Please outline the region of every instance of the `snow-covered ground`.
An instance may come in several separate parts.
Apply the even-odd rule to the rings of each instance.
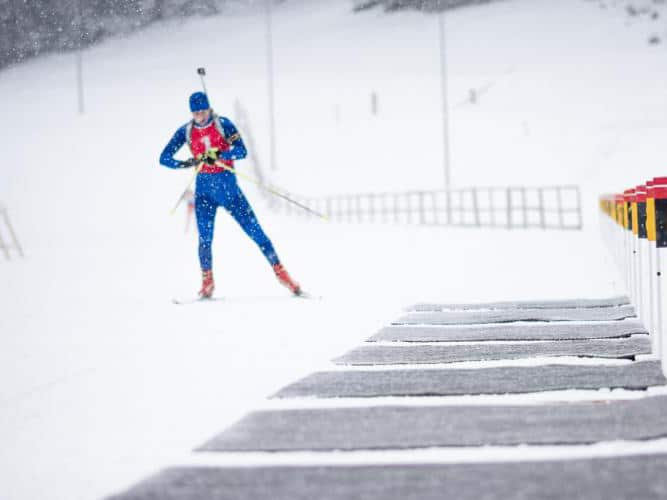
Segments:
[[[268,146],[263,18],[255,11],[231,11],[217,18],[165,23],[125,39],[111,40],[84,53],[86,114],[77,116],[74,56],[50,55],[0,72],[3,129],[0,200],[7,204],[27,258],[0,262],[0,499],[99,499],[168,464],[195,460],[189,451],[251,409],[265,404],[264,398],[284,385],[327,364],[328,360],[367,338],[409,304],[420,301],[466,302],[528,298],[608,297],[624,291],[597,230],[596,196],[664,173],[667,94],[665,46],[648,46],[643,25],[627,25],[623,10],[599,10],[597,3],[575,0],[512,0],[447,13],[452,179],[455,186],[581,183],[586,210],[584,232],[502,231],[331,224],[313,220],[289,219],[271,214],[250,185],[246,190],[289,271],[321,300],[294,300],[277,284],[263,258],[227,216],[219,214],[214,250],[216,278],[222,302],[174,307],[169,299],[196,292],[199,278],[194,234],[183,234],[184,214],[167,215],[189,174],[160,168],[156,158],[173,131],[188,119],[187,96],[200,85],[194,68],[206,65],[209,91],[219,112],[228,113],[237,97],[249,109],[258,150],[266,165]],[[310,194],[441,187],[442,161],[437,18],[417,13],[385,14],[378,10],[352,15],[348,1],[291,0],[276,8],[274,22],[278,138],[276,182],[295,192]],[[581,449],[546,449],[524,457],[581,455]],[[465,451],[468,461],[492,457],[493,450]],[[487,88],[475,105],[467,102],[470,88]],[[379,96],[379,116],[370,115],[370,93]]]

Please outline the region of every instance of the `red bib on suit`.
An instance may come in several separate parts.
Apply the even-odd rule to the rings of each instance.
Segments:
[[[212,148],[216,148],[220,151],[226,151],[230,149],[230,145],[220,133],[212,119],[210,123],[202,128],[195,125],[192,126],[190,140],[190,147],[192,154],[195,158],[205,153]],[[224,171],[224,168],[214,165],[209,165],[204,163],[200,171],[202,173],[219,173]],[[228,166],[233,167],[233,161],[229,160],[217,160]]]

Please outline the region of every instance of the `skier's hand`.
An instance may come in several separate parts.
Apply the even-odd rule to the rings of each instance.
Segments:
[[[202,160],[206,162],[209,165],[213,165],[218,161],[219,155],[219,151],[217,148],[213,148],[211,149],[210,149],[203,155]]]
[[[182,160],[179,164],[179,168],[189,168],[195,166],[198,162],[198,160],[194,158],[190,158],[190,159],[183,161]]]

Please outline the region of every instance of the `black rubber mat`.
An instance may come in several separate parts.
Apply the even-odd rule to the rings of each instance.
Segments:
[[[399,346],[370,344],[361,346],[333,360],[336,364],[347,365],[382,365],[450,363],[455,362],[566,356],[605,358],[632,358],[637,355],[650,354],[651,345],[647,335],[637,335],[630,338],[512,343],[499,344],[486,342],[475,344],[458,344],[454,343],[431,345],[412,344]]]
[[[384,328],[368,340],[370,341],[438,342],[471,341],[552,340],[566,340],[625,337],[635,334],[648,334],[646,330],[639,321],[630,319],[619,321],[604,321],[589,323],[558,322],[550,323],[541,322],[509,324],[464,326],[391,326]]]
[[[463,311],[415,312],[409,313],[392,322],[392,324],[408,325],[412,324],[437,325],[464,325],[496,323],[506,323],[522,321],[540,321],[544,322],[561,321],[601,321],[620,320],[636,316],[634,308],[629,305],[615,307],[570,309],[527,309]]]
[[[515,406],[386,406],[264,411],[249,414],[200,448],[207,451],[238,451],[357,450],[471,446],[531,444],[535,445],[580,444],[619,440],[644,440],[667,437],[667,396],[597,403],[592,402]]]
[[[172,468],[144,481],[123,494],[108,500],[348,500],[352,499],[375,500],[534,500],[538,499],[597,500],[655,500],[667,498],[667,455],[640,455],[624,457],[535,462],[435,465],[330,466],[326,467],[295,466],[291,467],[247,467],[241,468],[195,467]]]
[[[610,365],[546,365],[522,367],[501,367],[470,369],[407,369],[332,371],[314,373],[284,388],[275,395],[279,398],[304,397],[334,398],[339,397],[431,396],[520,393],[575,389],[591,389],[610,388],[643,389],[651,386],[664,385],[665,381],[659,361],[644,361]]]

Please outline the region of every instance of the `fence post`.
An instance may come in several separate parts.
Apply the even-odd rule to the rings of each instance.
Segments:
[[[493,188],[489,188],[488,190],[489,196],[489,216],[490,224],[491,228],[496,226],[495,210],[493,195]]]
[[[649,323],[648,327],[651,338],[654,353],[657,352],[655,339],[656,335],[656,314],[658,306],[656,304],[656,266],[655,262],[656,244],[655,207],[654,182],[650,180],[646,182],[646,191],[647,195],[646,204],[646,234],[649,248],[648,255],[648,274],[649,278],[648,289],[649,294],[648,299],[648,307]]]
[[[380,196],[380,209],[381,219],[382,223],[387,223],[387,208],[386,197],[387,197],[386,193],[381,193]]]
[[[631,205],[631,235],[634,251],[634,256],[635,284],[634,293],[636,298],[637,314],[642,321],[643,319],[642,283],[643,281],[642,271],[641,252],[638,227],[639,225],[638,202],[639,188],[632,188]]]
[[[398,223],[399,221],[399,216],[398,212],[399,202],[398,204],[399,195],[398,193],[394,193],[393,197],[394,205],[394,223]]]
[[[650,269],[648,275],[645,271],[651,267],[649,262],[650,258],[650,246],[648,241],[646,228],[647,212],[646,206],[647,194],[645,185],[639,185],[636,189],[637,217],[637,230],[638,248],[639,252],[638,256],[640,281],[639,292],[639,304],[640,318],[648,327],[650,324]]]
[[[634,238],[633,231],[634,212],[633,207],[635,192],[634,188],[624,190],[625,219],[626,235],[626,240],[628,243],[628,257],[629,279],[629,290],[633,303],[636,304],[637,298],[636,288],[638,279],[636,266],[637,246]]]
[[[663,305],[663,299],[664,293],[662,288],[664,282],[661,271],[661,254],[662,252],[660,248],[656,248],[655,257],[656,255],[656,322],[654,336],[655,356],[660,359],[663,373],[666,373],[665,361],[663,358],[663,346],[665,333],[663,327],[662,309]]]
[[[447,221],[447,225],[452,225],[452,221],[451,202],[451,194],[452,192],[450,188],[448,187],[445,192],[446,194],[446,207]]]
[[[646,181],[646,238],[649,243],[649,253],[648,257],[649,275],[649,331],[651,338],[652,351],[657,354],[657,348],[655,339],[659,334],[660,330],[657,318],[661,305],[657,298],[657,289],[658,283],[657,246],[656,242],[657,238],[655,223],[655,201],[654,180]]]
[[[478,228],[480,225],[480,221],[478,205],[477,191],[476,187],[471,189],[472,196],[474,215],[475,224]]]
[[[665,280],[662,276],[661,262],[662,258],[662,254],[667,246],[667,186],[660,186],[656,185],[654,190],[655,198],[656,240],[656,252],[657,304],[657,311],[656,317],[657,321],[656,352],[660,359],[663,367],[663,373],[665,370],[665,361],[663,358],[662,348],[664,340],[664,331],[662,314],[663,302],[665,295],[663,288]]]
[[[624,253],[624,262],[626,285],[628,291],[628,295],[632,296],[633,283],[632,254],[632,242],[628,235],[630,216],[629,218],[628,198],[627,189],[622,196],[622,223],[624,231],[623,230]]]
[[[578,222],[577,229],[582,229],[583,225],[583,217],[582,210],[581,195],[580,191],[579,186],[575,186],[576,192],[577,206],[577,210]]]
[[[512,204],[512,188],[507,188],[506,191],[506,199],[507,207],[506,205],[507,213],[507,225],[508,229],[512,229],[513,227],[512,214],[513,209]]]
[[[663,372],[666,372],[666,361],[664,355],[665,329],[663,323],[663,313],[664,301],[667,296],[665,289],[665,280],[663,276],[661,264],[664,257],[665,248],[667,248],[667,177],[653,178],[654,187],[653,191],[654,195],[655,215],[656,247],[655,251],[656,263],[656,322],[655,329],[656,337],[655,339],[656,353],[662,364]]]
[[[546,228],[545,212],[544,201],[543,189],[542,187],[538,188],[539,207],[540,225],[542,229]]]
[[[522,208],[523,220],[523,227],[526,228],[528,227],[528,217],[527,204],[526,191],[525,187],[521,187]]]
[[[374,194],[370,194],[369,197],[369,221],[371,222],[375,222],[375,207],[376,195]]]
[[[459,222],[458,226],[465,226],[465,222],[464,201],[463,190],[457,190],[456,192],[458,195],[458,204],[457,209],[458,207]]]
[[[557,210],[559,222],[559,227],[562,229],[564,226],[563,214],[562,209],[562,200],[561,187],[557,185],[556,189],[557,201]]]
[[[421,225],[425,225],[425,216],[424,197],[424,193],[421,191],[418,192],[419,215],[419,220]]]

